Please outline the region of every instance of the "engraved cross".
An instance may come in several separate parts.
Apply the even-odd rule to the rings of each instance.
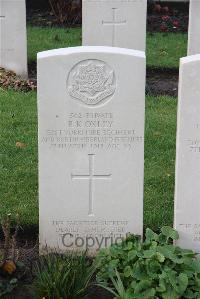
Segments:
[[[99,179],[109,179],[111,178],[111,174],[94,174],[94,154],[88,154],[89,160],[89,173],[87,174],[71,174],[71,178],[74,179],[85,179],[89,181],[89,210],[88,214],[89,216],[93,216],[93,202],[94,184],[94,180]]]
[[[112,8],[112,21],[102,21],[102,24],[105,25],[112,25],[112,46],[115,46],[115,41],[116,31],[116,27],[117,25],[121,25],[126,24],[126,20],[122,21],[117,21],[116,18],[116,12],[117,8]]]

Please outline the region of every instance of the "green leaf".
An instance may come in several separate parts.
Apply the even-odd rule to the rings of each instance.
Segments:
[[[132,276],[132,270],[130,266],[126,266],[124,270],[124,275],[125,277],[129,277]]]
[[[126,246],[125,249],[126,250],[131,250],[133,247],[133,243],[129,241]]]
[[[166,292],[162,294],[162,298],[165,299],[180,299],[180,297],[173,288],[169,287],[168,288]]]
[[[110,261],[109,264],[109,268],[113,269],[116,268],[119,262],[119,259],[114,259]]]
[[[146,231],[146,238],[144,242],[136,236],[130,235],[127,240],[124,240],[122,245],[118,245],[113,249],[115,257],[109,253],[101,258],[98,267],[97,279],[101,278],[105,282],[107,287],[111,281],[111,287],[117,294],[116,299],[151,299],[159,298],[166,299],[179,299],[183,298],[188,299],[200,299],[200,260],[196,259],[196,255],[193,251],[174,246],[171,241],[178,239],[178,233],[170,227],[166,226],[162,228],[162,232],[158,235],[148,228]],[[114,280],[109,279],[109,263],[111,262],[112,267],[116,266],[121,276],[120,280],[115,278],[117,273],[112,273]]]
[[[150,283],[152,282],[147,280],[144,280],[140,281],[140,282],[136,284],[134,291],[134,294],[141,294],[141,292],[150,288],[152,283]]]
[[[145,267],[141,262],[137,261],[133,266],[132,273],[133,277],[139,280],[142,280],[147,278],[147,275]]]
[[[200,260],[195,259],[195,260],[192,261],[191,266],[196,273],[200,273]]]
[[[151,245],[150,248],[152,249],[156,249],[158,244],[156,241],[152,241],[150,245]]]
[[[134,289],[135,289],[135,288],[137,284],[137,282],[135,280],[131,282],[131,288]]]
[[[112,258],[117,258],[119,253],[119,248],[115,246],[111,246],[110,249],[110,254]]]
[[[200,291],[200,278],[196,278],[195,280],[195,284]]]
[[[162,254],[165,258],[173,259],[175,257],[174,253],[175,251],[175,247],[172,245],[162,245],[164,246],[159,246],[157,247],[157,251]]]
[[[158,241],[160,245],[168,244],[167,243],[167,237],[161,233],[160,235],[159,233],[159,240]]]
[[[185,273],[181,273],[178,278],[178,289],[180,294],[183,295],[183,294],[187,288],[188,284],[188,278],[186,274]]]
[[[190,299],[197,299],[197,297],[195,293],[191,290],[187,290],[184,295],[185,298]]]
[[[172,262],[176,264],[183,264],[184,260],[182,257],[179,257],[174,254],[173,254],[168,258],[171,259]]]
[[[152,229],[147,228],[146,231],[145,235],[146,239],[146,242],[157,241],[158,239],[158,235],[151,230]]]
[[[165,227],[162,227],[161,231],[163,235],[167,237],[167,238],[171,238],[173,240],[177,240],[179,239],[179,235],[177,231],[172,228],[168,226],[163,226]]]
[[[139,298],[144,299],[150,299],[154,298],[155,299],[156,290],[152,288],[151,289],[145,290],[145,291],[141,293],[141,297]]]
[[[160,279],[159,281],[159,285],[156,289],[157,292],[161,293],[166,292],[166,284],[164,279]]]
[[[147,265],[147,272],[150,277],[155,278],[161,273],[161,268],[162,270],[160,263],[158,261],[154,260],[150,260],[148,264]]]
[[[159,252],[156,252],[155,256],[157,260],[161,263],[163,263],[165,260],[165,256]]]
[[[194,251],[186,249],[181,249],[180,247],[181,252],[183,256],[193,257],[193,259],[196,255],[196,253],[194,253]]]
[[[146,258],[152,258],[155,254],[155,250],[146,250],[145,252],[144,250],[143,257]]]
[[[129,261],[134,260],[137,256],[137,251],[136,250],[132,250],[128,252],[128,259]]]
[[[124,297],[121,299],[133,299],[134,297],[133,290],[129,289],[125,292],[125,293]]]
[[[171,270],[167,274],[170,282],[175,291],[180,295],[183,295],[188,285],[188,278],[186,274],[185,273],[181,273],[177,278],[177,274],[176,272]]]

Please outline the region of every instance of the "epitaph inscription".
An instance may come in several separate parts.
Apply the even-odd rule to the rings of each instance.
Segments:
[[[66,220],[62,221],[58,220],[53,220],[51,224],[51,228],[59,237],[60,242],[64,248],[69,249],[73,247],[83,248],[84,247],[88,249],[93,248],[101,249],[103,247],[107,247],[111,245],[111,244],[115,244],[122,241],[129,233],[127,231],[128,221],[124,220],[118,220],[115,219],[111,220],[80,220],[70,221]]]
[[[79,63],[72,69],[69,75],[67,83],[69,93],[71,97],[83,102],[84,104],[91,105],[95,105],[99,103],[113,95],[116,87],[115,76],[114,72],[105,62],[96,60],[87,60]]]

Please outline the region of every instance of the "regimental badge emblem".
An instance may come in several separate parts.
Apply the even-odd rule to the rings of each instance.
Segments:
[[[70,72],[68,78],[67,85],[68,91],[71,97],[77,100],[81,101],[85,104],[90,105],[96,105],[103,102],[109,100],[114,93],[116,88],[116,80],[114,72],[105,62],[98,60],[84,60],[75,65]]]

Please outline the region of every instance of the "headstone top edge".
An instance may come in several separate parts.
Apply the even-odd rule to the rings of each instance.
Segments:
[[[98,46],[80,46],[78,47],[62,48],[58,49],[50,50],[37,53],[37,59],[39,60],[45,58],[56,56],[73,54],[78,53],[105,53],[122,54],[126,55],[135,56],[146,59],[145,52],[143,51],[135,50],[131,49],[121,48],[116,47]]]
[[[0,3],[5,3],[12,2],[10,3],[15,2],[17,3],[18,2],[24,2],[25,4],[26,0],[1,0]]]
[[[184,57],[183,56],[180,60],[181,65],[190,63],[196,61],[200,61],[200,54],[194,54],[196,55],[191,55]]]

